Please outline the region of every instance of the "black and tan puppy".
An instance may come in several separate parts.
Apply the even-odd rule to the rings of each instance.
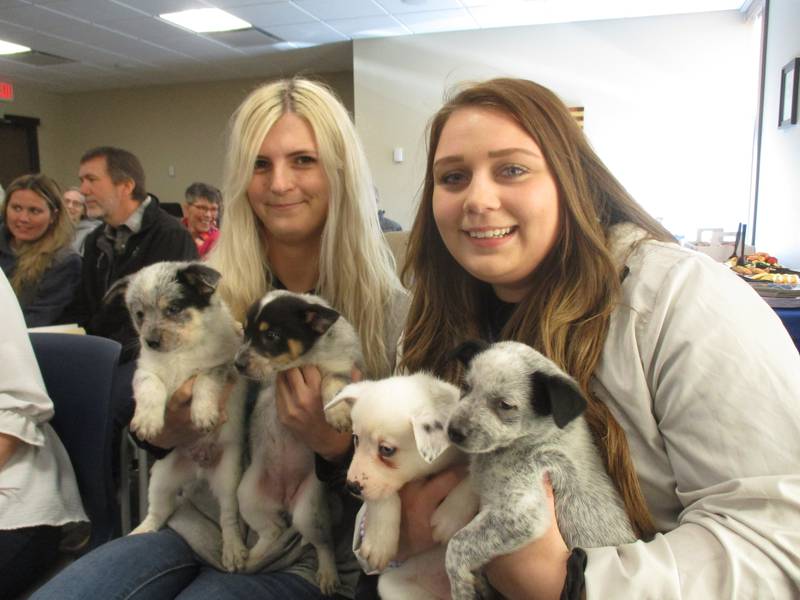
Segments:
[[[314,453],[279,422],[275,400],[275,376],[278,372],[305,365],[315,365],[321,370],[323,403],[329,401],[350,379],[353,367],[363,368],[359,339],[353,327],[320,297],[277,290],[271,292],[250,308],[245,325],[244,343],[237,354],[235,364],[240,373],[264,383],[250,419],[250,449],[252,460],[243,477],[238,493],[241,516],[260,538],[250,551],[247,570],[257,570],[286,526],[285,512],[291,514],[291,523],[317,551],[318,563],[317,577],[321,592],[332,595],[338,583],[327,498],[322,484],[314,473]],[[349,428],[349,407],[342,407],[343,418],[330,423],[341,429]]]

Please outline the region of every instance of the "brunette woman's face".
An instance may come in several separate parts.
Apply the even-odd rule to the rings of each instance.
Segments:
[[[56,219],[46,200],[31,190],[23,189],[14,191],[7,200],[6,217],[7,226],[15,241],[20,242],[35,242],[45,235],[50,225]]]
[[[330,193],[328,179],[319,157],[315,135],[309,123],[303,118],[293,113],[285,113],[273,126],[264,139],[255,162],[253,176],[247,189],[247,196],[252,209],[260,221],[266,233],[268,243],[299,244],[319,241],[327,218]]]
[[[513,118],[503,111],[487,108],[469,107],[456,110],[445,123],[434,157],[433,215],[442,239],[450,253],[461,266],[476,278],[492,285],[498,297],[506,302],[519,302],[534,285],[531,275],[556,243],[559,224],[559,203],[556,183],[537,144]]]

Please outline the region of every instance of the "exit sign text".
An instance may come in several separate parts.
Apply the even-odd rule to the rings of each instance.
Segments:
[[[14,91],[13,84],[8,82],[0,81],[0,101],[13,101],[14,97]]]

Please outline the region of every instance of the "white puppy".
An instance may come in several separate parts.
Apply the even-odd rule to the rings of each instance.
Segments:
[[[209,433],[189,446],[178,447],[153,465],[148,493],[149,511],[143,521],[132,533],[156,531],[164,525],[177,506],[179,492],[192,481],[205,479],[219,503],[223,542],[222,563],[230,572],[244,568],[247,554],[240,532],[236,491],[241,477],[242,465],[244,385],[237,383],[226,404],[227,421],[217,430],[220,415],[219,400],[226,383],[237,377],[232,363],[241,339],[240,332],[228,309],[216,293],[220,273],[201,263],[161,262],[147,267],[114,284],[106,296],[107,303],[122,293],[140,337],[141,351],[133,381],[135,412],[130,427],[143,441],[151,440],[162,431],[167,403],[177,388],[191,377],[196,376],[190,411],[193,425]]]
[[[365,525],[363,539],[356,543],[358,555],[374,570],[384,570],[398,551],[401,504],[398,492],[406,483],[438,472],[465,458],[449,441],[445,429],[449,414],[459,400],[460,392],[457,387],[425,373],[418,373],[410,376],[398,376],[376,381],[364,381],[348,385],[325,407],[327,412],[344,404],[350,405],[355,447],[355,452],[348,471],[348,490],[365,500]],[[425,553],[411,558],[398,567],[383,572],[379,579],[378,590],[382,600],[449,598],[449,589],[444,562],[444,544]],[[451,492],[432,517],[434,539],[443,544],[477,513],[477,499],[466,480]]]

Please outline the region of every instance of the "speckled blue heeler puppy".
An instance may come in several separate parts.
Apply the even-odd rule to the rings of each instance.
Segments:
[[[505,342],[489,345],[482,342],[466,342],[453,353],[467,366],[464,395],[447,423],[448,436],[454,444],[470,455],[470,476],[480,499],[480,513],[450,540],[446,554],[446,562],[453,600],[477,598],[476,577],[483,566],[496,556],[510,553],[543,535],[551,524],[543,478],[547,472],[553,485],[558,526],[568,547],[593,547],[625,544],[636,539],[617,489],[608,476],[589,428],[582,415],[586,402],[576,382],[540,353],[521,343]]]
[[[222,564],[230,572],[244,569],[247,553],[239,527],[237,491],[242,472],[241,461],[244,437],[244,385],[237,377],[233,365],[234,356],[241,342],[241,331],[216,290],[222,274],[200,262],[160,262],[144,268],[133,275],[120,280],[109,289],[105,301],[109,303],[122,294],[141,340],[141,351],[132,383],[136,410],[129,426],[143,440],[151,441],[163,430],[167,405],[175,390],[191,377],[195,377],[189,414],[194,427],[206,434],[194,442],[176,448],[152,467],[148,492],[148,514],[132,534],[156,531],[163,527],[177,507],[181,490],[195,481],[205,480],[219,503],[222,534]],[[237,381],[228,398],[225,410],[228,419],[218,428],[221,416],[220,400],[226,383]]]

